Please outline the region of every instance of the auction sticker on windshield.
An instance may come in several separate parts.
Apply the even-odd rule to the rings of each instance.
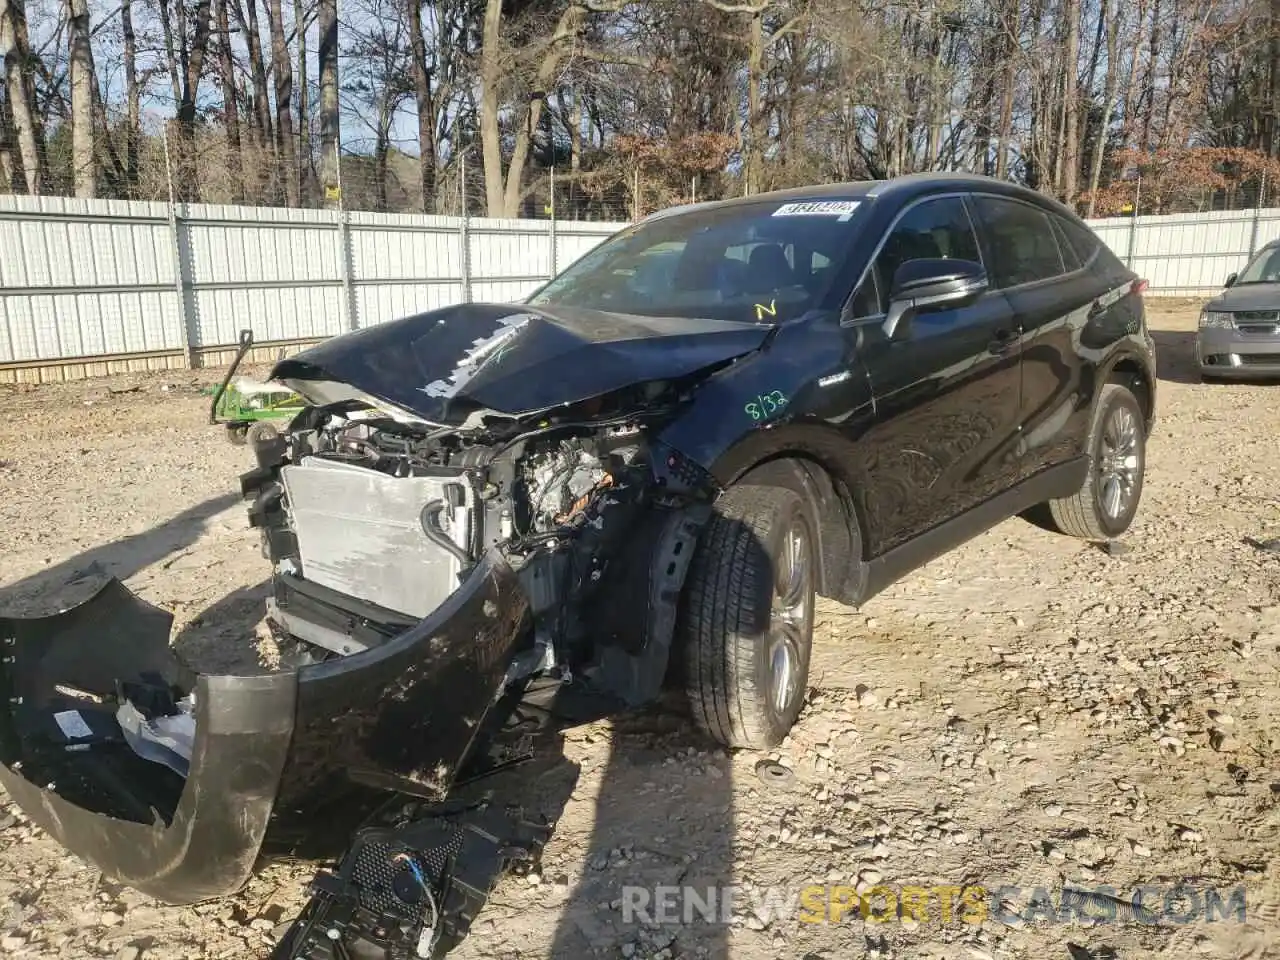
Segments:
[[[772,216],[776,217],[787,216],[833,216],[842,221],[849,220],[859,205],[859,201],[853,200],[830,200],[828,201],[808,201],[787,203],[782,205],[773,212]]]

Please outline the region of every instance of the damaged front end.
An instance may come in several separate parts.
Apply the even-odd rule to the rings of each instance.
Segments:
[[[168,649],[169,617],[113,582],[87,604],[44,620],[0,620],[0,687],[10,707],[0,711],[0,781],[34,822],[103,871],[166,902],[183,903],[231,893],[244,883],[263,849],[332,855],[387,792],[443,803],[456,785],[501,765],[532,732],[589,721],[652,701],[663,686],[682,582],[716,489],[707,472],[656,438],[707,376],[759,347],[766,330],[753,324],[672,322],[589,313],[470,306],[439,311],[337,339],[280,364],[272,375],[310,402],[284,435],[256,445],[257,467],[241,477],[251,524],[260,530],[275,585],[266,614],[281,649],[283,670],[259,678],[193,675]]]

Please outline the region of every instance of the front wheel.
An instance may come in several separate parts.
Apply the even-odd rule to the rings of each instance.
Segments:
[[[683,652],[685,686],[695,722],[713,738],[730,747],[763,749],[779,744],[797,719],[806,693],[812,640],[817,566],[816,525],[799,494],[776,486],[742,486],[729,489],[717,503],[716,511],[700,539],[686,585],[677,641]]]
[[[1081,489],[1071,497],[1050,501],[1047,506],[1054,526],[1062,533],[1079,538],[1098,541],[1113,539],[1123,534],[1130,526],[1136,513],[1142,491],[1145,471],[1145,420],[1141,407],[1132,392],[1120,384],[1107,383],[1100,392],[1089,440],[1089,473]]]

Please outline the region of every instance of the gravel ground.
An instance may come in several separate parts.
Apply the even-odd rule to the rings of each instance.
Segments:
[[[776,760],[793,772],[784,784],[757,777],[761,756],[712,750],[669,717],[651,714],[570,731],[560,755],[523,774],[526,794],[563,813],[537,876],[503,883],[455,958],[487,957],[990,958],[1280,957],[1280,555],[1265,548],[1280,532],[1280,385],[1199,385],[1190,362],[1196,303],[1151,301],[1150,318],[1160,349],[1161,385],[1143,505],[1123,552],[1113,555],[1012,520],[916,573],[859,610],[821,603],[810,704]],[[199,388],[212,373],[0,389],[0,520],[7,532],[0,570],[0,610],[29,614],[66,607],[111,573],[175,615],[175,645],[202,670],[257,669],[255,634],[267,571],[234,490],[250,456],[207,425]],[[272,864],[234,899],[190,908],[169,908],[110,882],[51,842],[6,803],[0,818],[0,956],[140,959],[266,956],[275,927],[296,909],[310,866]],[[1063,885],[1111,886],[1125,899],[1140,884],[1246,890],[1246,918],[1147,923],[1121,907],[1109,923],[1029,909],[1030,890],[1043,886],[1058,906]],[[847,889],[1013,885],[1005,911],[928,912],[880,924],[854,910],[839,923],[809,923],[786,911],[786,901],[814,883]],[[739,886],[731,923],[648,924],[625,914],[622,886]]]

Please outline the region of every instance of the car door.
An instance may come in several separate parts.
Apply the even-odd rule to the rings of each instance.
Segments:
[[[1022,335],[1019,433],[1017,443],[1018,477],[1022,479],[1080,454],[1089,430],[1091,385],[1086,380],[1081,350],[1085,327],[1105,308],[1111,284],[1102,272],[1086,269],[1064,232],[1068,226],[1054,214],[1035,204],[1011,197],[977,194],[971,199],[985,253],[992,266],[989,277],[994,288],[1003,292],[1015,313]]]
[[[1013,483],[1017,466],[1008,456],[1017,427],[1020,392],[1018,333],[1012,308],[1002,293],[990,290],[963,306],[946,306],[917,312],[902,338],[888,339],[881,327],[888,308],[888,289],[897,268],[910,259],[947,258],[984,262],[965,197],[955,194],[921,200],[908,207],[889,228],[852,299],[848,321],[858,332],[858,352],[868,372],[876,407],[873,425],[857,440],[864,456],[863,504],[867,539],[876,556],[967,510]]]

